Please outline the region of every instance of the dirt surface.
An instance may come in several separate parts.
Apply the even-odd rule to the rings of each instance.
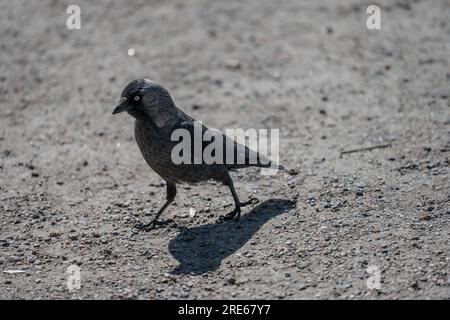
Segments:
[[[450,163],[450,1],[380,1],[382,30],[366,29],[366,1],[207,1],[181,1],[76,1],[81,8],[82,30],[68,30],[65,25],[69,1],[1,1],[0,6],[0,220],[0,298],[13,299],[121,298],[154,299],[192,298],[361,299],[450,298],[449,262],[450,242]],[[241,221],[218,223],[219,216],[232,210],[232,199],[227,188],[217,184],[179,187],[176,203],[163,214],[166,226],[130,237],[133,224],[148,221],[165,200],[165,188],[160,178],[146,165],[134,141],[132,117],[110,115],[126,82],[144,76],[164,84],[172,94],[177,105],[189,114],[214,128],[280,128],[280,162],[291,170],[267,177],[252,168],[233,174],[238,193],[243,200],[256,195],[261,203],[244,209]],[[81,289],[69,291],[66,285],[69,265],[81,267]],[[381,271],[380,290],[367,287],[368,269]],[[386,148],[340,155],[340,151],[389,143]],[[129,48],[134,48],[137,54],[128,56]],[[4,273],[13,270],[25,271],[17,274]]]

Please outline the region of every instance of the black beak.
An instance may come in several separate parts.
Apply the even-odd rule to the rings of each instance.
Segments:
[[[127,102],[127,98],[126,97],[122,97],[119,101],[118,105],[116,107],[112,113],[113,114],[121,113],[122,112],[127,111],[131,108]]]

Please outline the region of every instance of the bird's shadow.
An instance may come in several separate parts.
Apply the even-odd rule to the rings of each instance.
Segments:
[[[218,269],[223,259],[229,256],[243,246],[261,227],[265,223],[272,218],[290,210],[295,206],[294,202],[288,200],[276,199],[271,199],[260,204],[253,209],[248,213],[242,216],[239,221],[230,221],[220,222],[183,229],[169,244],[169,250],[172,255],[180,264],[171,271],[172,274],[190,274],[199,275]]]

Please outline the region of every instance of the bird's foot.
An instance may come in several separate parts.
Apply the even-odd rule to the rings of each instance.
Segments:
[[[155,219],[149,223],[146,224],[140,223],[133,226],[133,230],[136,229],[138,233],[138,231],[148,231],[158,228],[156,227],[162,225],[165,223]]]
[[[232,220],[234,219],[235,221],[239,220],[241,211],[240,208],[241,207],[236,207],[234,210],[229,213],[225,215],[220,216],[220,219],[221,221]]]
[[[255,204],[259,203],[259,199],[257,198],[251,198],[247,201],[239,204],[240,207],[244,207],[251,204]]]
[[[220,216],[220,221],[232,220],[234,219],[235,221],[239,220],[241,213],[241,207],[244,207],[251,204],[255,204],[259,202],[260,201],[256,198],[252,198],[248,200],[249,201],[239,203],[239,206],[229,213],[225,215]]]
[[[140,223],[133,226],[132,230],[132,234],[136,234],[140,231],[147,231],[147,232],[151,230],[156,229],[161,226],[164,226],[169,225],[170,228],[176,228],[177,226],[176,222],[175,221],[171,219],[166,219],[168,220],[160,221],[155,219],[148,224],[144,224]]]

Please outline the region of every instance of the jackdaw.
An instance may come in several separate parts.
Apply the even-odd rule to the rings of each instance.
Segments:
[[[225,161],[214,163],[206,163],[202,158],[199,162],[193,152],[189,155],[192,160],[188,163],[175,164],[171,157],[173,149],[178,142],[172,140],[172,133],[177,129],[183,129],[190,133],[190,138],[194,141],[196,133],[195,125],[199,123],[176,107],[169,93],[163,86],[148,79],[138,79],[132,81],[124,88],[118,106],[114,109],[113,114],[126,112],[135,118],[134,133],[136,141],[143,156],[148,165],[160,176],[165,180],[167,188],[167,200],[150,223],[136,225],[135,228],[146,230],[152,229],[159,223],[158,219],[165,209],[173,202],[176,195],[176,183],[182,183],[195,184],[207,181],[211,179],[220,182],[229,187],[234,200],[235,208],[222,218],[226,220],[240,218],[241,208],[253,202],[257,199],[251,199],[246,202],[240,202],[235,190],[232,179],[229,172],[238,169],[252,166],[285,169],[281,166],[273,163],[267,157],[240,144],[225,135],[220,134],[223,142],[223,159],[228,159],[226,155],[232,151],[233,161]],[[212,137],[210,141],[202,141],[202,151],[218,137]],[[209,129],[200,123],[201,133],[205,133]],[[244,161],[237,161],[240,155]]]

